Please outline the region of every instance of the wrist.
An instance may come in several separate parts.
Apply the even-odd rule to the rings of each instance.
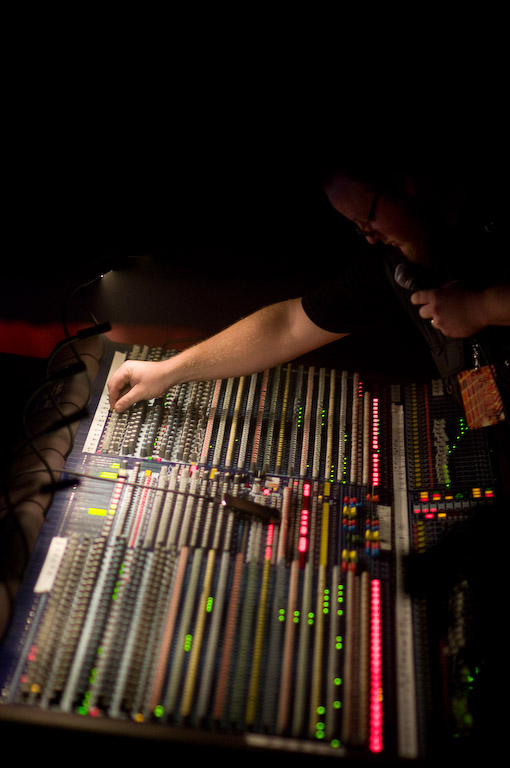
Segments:
[[[200,365],[201,357],[195,351],[195,347],[192,346],[164,360],[157,363],[160,367],[160,373],[161,379],[165,386],[166,390],[180,384],[201,378],[203,372]]]
[[[175,370],[175,361],[177,354],[165,360],[160,361],[155,364],[159,366],[158,375],[165,391],[180,383],[181,383]]]
[[[499,286],[491,286],[485,289],[480,292],[479,311],[479,316],[484,328],[491,325],[510,325],[510,286],[505,285]]]

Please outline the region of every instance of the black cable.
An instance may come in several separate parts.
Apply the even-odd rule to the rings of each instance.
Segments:
[[[18,519],[17,510],[20,504],[29,502],[40,505],[44,519],[53,502],[56,488],[58,487],[56,474],[63,471],[67,455],[72,451],[74,440],[72,425],[76,420],[86,415],[86,409],[69,400],[58,402],[51,389],[63,379],[85,372],[88,389],[86,404],[91,400],[92,383],[86,367],[79,352],[72,346],[74,342],[100,332],[100,325],[90,329],[86,329],[56,345],[47,362],[46,369],[46,380],[36,388],[25,404],[22,416],[22,429],[25,439],[16,448],[10,462],[10,468],[6,473],[3,490],[5,505],[1,510],[5,513],[2,522],[6,534],[5,526],[10,525],[17,529],[25,556],[18,575],[20,578],[29,560],[29,548],[25,533]],[[21,497],[15,502],[12,497],[12,484],[22,473],[13,473],[14,460],[28,450],[38,459],[42,465],[33,471],[46,472],[51,480],[47,485],[50,496],[46,506],[30,495]],[[42,397],[44,392],[60,419],[41,428],[38,432],[31,434],[28,423],[29,413],[34,406],[38,397]],[[40,437],[66,427],[69,433],[69,445],[65,455],[53,445],[38,447],[35,443]],[[77,362],[51,372],[52,363],[57,355],[68,343]],[[44,454],[50,450],[59,454],[62,460],[62,467],[58,469],[53,468]],[[63,413],[62,406],[67,403],[77,408],[74,414]]]
[[[103,278],[103,274],[99,274],[90,280],[84,283],[81,283],[73,288],[64,301],[62,308],[62,318],[61,320],[64,333],[66,339],[70,339],[70,333],[69,333],[67,316],[70,302],[75,295],[80,291],[85,289],[99,280]],[[86,302],[84,302],[85,306],[94,326],[99,324],[97,320]]]
[[[219,497],[185,490],[159,487],[153,487],[151,491],[165,494],[169,493],[198,499],[223,505],[241,515],[255,516],[266,522],[279,519],[279,514],[275,516],[277,509],[270,506],[264,506],[245,497],[226,493]],[[68,475],[74,478],[113,484],[119,483],[119,477],[114,478],[102,477],[66,468],[58,470],[53,467],[52,472],[61,472],[65,479],[51,485],[42,485],[39,490],[43,493],[60,490],[79,484],[75,482],[66,480],[64,476]],[[128,480],[121,477],[122,486],[147,490],[147,486],[143,483]],[[45,470],[41,468],[21,470],[17,477],[27,474],[36,474]],[[245,473],[239,475],[240,479]]]
[[[102,273],[92,279],[75,287],[66,298],[62,307],[62,325],[65,338],[55,346],[48,358],[46,365],[46,379],[29,398],[23,410],[22,419],[22,427],[26,440],[15,450],[15,456],[29,448],[40,461],[43,466],[33,471],[46,472],[51,479],[47,486],[50,497],[45,508],[41,501],[28,496],[14,501],[11,497],[11,486],[14,480],[22,474],[12,475],[12,459],[5,480],[3,492],[5,504],[1,511],[7,512],[0,521],[3,526],[11,525],[18,532],[24,556],[16,578],[21,578],[29,561],[30,554],[26,534],[18,518],[17,509],[20,504],[28,502],[39,504],[44,518],[51,507],[59,484],[56,480],[54,473],[62,473],[67,456],[74,446],[74,435],[71,425],[78,418],[85,413],[84,409],[71,401],[58,402],[50,388],[63,378],[85,371],[88,389],[85,405],[89,403],[92,392],[92,383],[82,357],[88,356],[99,363],[96,357],[89,352],[79,353],[74,343],[107,332],[111,327],[109,322],[100,324],[85,299],[84,294],[86,288],[101,279]],[[27,422],[29,411],[39,395],[46,391],[46,395],[61,418],[53,424],[48,425],[35,434],[30,434]],[[74,296],[81,291],[82,299],[93,324],[91,328],[80,329],[73,337],[69,333],[67,316],[69,305]],[[65,427],[69,430],[69,447],[65,456],[53,446],[38,448],[35,442],[40,436]],[[56,371],[51,370],[55,358],[67,345],[76,362]],[[63,462],[63,467],[57,470],[53,469],[43,453],[49,450],[58,452]],[[64,403],[77,407],[76,414],[67,415],[61,410]],[[11,606],[13,602],[13,596],[8,593]],[[2,538],[7,542],[7,537]]]

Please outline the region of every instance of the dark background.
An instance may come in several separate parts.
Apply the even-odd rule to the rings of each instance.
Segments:
[[[309,104],[279,105],[231,96],[225,100],[215,93],[189,107],[184,99],[169,98],[165,111],[122,99],[119,103],[113,90],[111,98],[56,100],[41,97],[14,120],[10,152],[0,295],[0,352],[2,400],[9,403],[6,433],[13,433],[25,401],[39,381],[45,360],[63,336],[63,322],[70,328],[90,326],[91,318],[112,323],[110,338],[113,342],[187,344],[209,335],[265,304],[299,295],[330,278],[360,245],[351,225],[330,207],[316,176],[315,166],[321,147],[322,126]],[[412,345],[403,327],[395,333],[383,331],[342,342],[340,364],[336,347],[318,352],[314,359],[350,368],[395,372],[410,370],[409,349],[419,365],[428,354]],[[116,269],[99,279],[113,265]]]
[[[188,344],[217,331],[264,304],[299,295],[331,278],[360,247],[351,225],[330,207],[316,175],[316,164],[323,148],[325,124],[333,118],[339,127],[339,144],[356,149],[396,146],[404,140],[413,154],[432,155],[443,143],[466,147],[466,163],[470,162],[474,148],[488,153],[488,146],[471,119],[478,106],[470,100],[450,101],[447,113],[436,101],[433,87],[415,91],[412,100],[400,101],[401,111],[394,109],[397,91],[383,93],[384,109],[371,99],[353,100],[347,87],[332,92],[326,100],[309,87],[289,87],[278,80],[222,88],[212,76],[199,84],[187,78],[180,87],[170,78],[164,91],[145,90],[146,82],[133,84],[111,69],[91,79],[84,75],[66,85],[49,80],[47,67],[39,78],[35,69],[27,89],[16,91],[16,108],[9,112],[10,141],[4,145],[6,173],[0,295],[1,400],[10,404],[4,431],[12,435],[25,401],[39,381],[45,360],[63,334],[63,322],[71,328],[89,326],[92,318],[112,323],[108,336],[113,342]],[[314,353],[313,361],[388,376],[416,376],[431,371],[428,352],[405,323],[392,328],[382,327]],[[121,269],[99,276],[113,265]]]

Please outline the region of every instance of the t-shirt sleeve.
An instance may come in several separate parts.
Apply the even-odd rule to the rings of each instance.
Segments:
[[[395,295],[389,283],[382,253],[376,246],[368,246],[366,250],[362,250],[354,256],[338,275],[302,297],[302,306],[308,317],[322,329],[335,333],[352,333],[380,325],[388,315],[392,315],[392,308],[395,303]]]

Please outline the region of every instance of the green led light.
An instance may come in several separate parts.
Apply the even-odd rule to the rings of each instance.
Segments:
[[[316,710],[317,714],[321,715],[325,713],[325,711],[326,711],[324,706],[318,706]]]
[[[338,748],[340,745],[340,741],[337,739],[333,739],[330,743],[331,747],[334,748]]]
[[[157,705],[154,709],[154,713],[155,717],[160,718],[163,716],[164,712],[164,707],[161,705]]]

